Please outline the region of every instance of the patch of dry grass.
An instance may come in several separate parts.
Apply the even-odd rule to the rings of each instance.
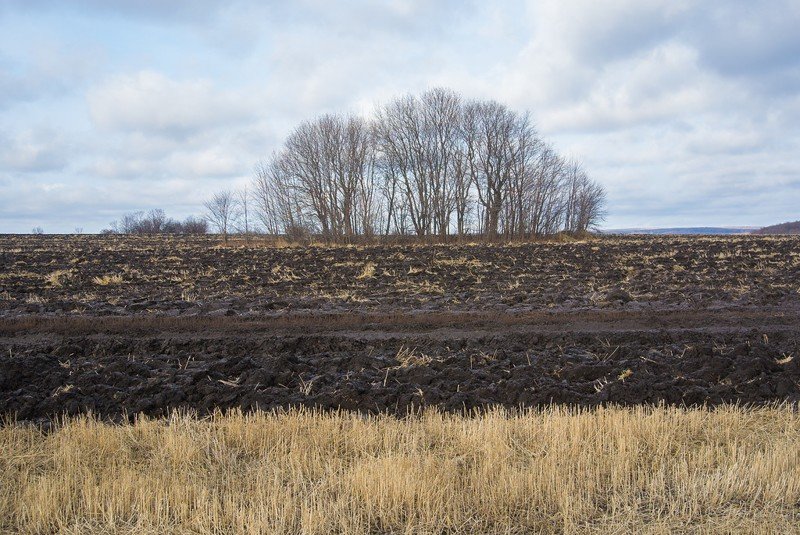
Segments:
[[[72,274],[72,270],[57,270],[44,277],[46,282],[50,285],[55,288],[61,287],[63,284],[65,279],[68,279]]]
[[[362,297],[354,292],[346,290],[339,290],[334,292],[317,291],[317,292],[314,296],[320,299],[332,300],[353,303],[365,303],[369,302],[369,299]]]
[[[476,417],[451,416],[432,412],[406,419],[308,412],[217,416],[203,420],[177,415],[167,420],[140,420],[132,425],[108,425],[89,418],[72,419],[49,435],[29,426],[11,424],[0,429],[0,531],[34,533],[602,533],[796,533],[800,516],[800,415],[788,406],[747,410],[729,407],[714,411],[659,408],[572,410],[558,408],[512,414],[496,411]]]
[[[282,265],[276,265],[271,268],[271,273],[274,277],[269,281],[273,283],[280,282],[293,282],[298,280],[302,278],[295,274],[294,270],[291,267]]]
[[[485,267],[485,264],[476,258],[468,258],[464,256],[453,258],[438,258],[434,259],[434,264],[445,267],[459,267],[478,268]]]
[[[395,357],[398,362],[398,367],[405,368],[413,366],[425,366],[429,364],[434,360],[429,356],[422,353],[418,353],[416,349],[410,349],[402,346]]]
[[[367,262],[363,267],[362,272],[355,278],[361,280],[375,277],[376,265],[371,262]]]
[[[118,274],[114,274],[112,275],[106,275],[94,277],[92,280],[94,284],[102,286],[115,285],[121,284],[123,281],[122,275]]]

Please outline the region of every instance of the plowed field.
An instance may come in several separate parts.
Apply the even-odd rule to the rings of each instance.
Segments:
[[[764,237],[687,238],[629,237],[560,244],[322,247],[221,246],[214,238],[2,236],[0,244],[0,413],[43,422],[57,415],[88,412],[115,419],[136,414],[163,415],[175,408],[195,409],[202,414],[216,409],[308,406],[403,414],[411,408],[434,406],[450,412],[499,405],[512,408],[561,403],[581,405],[659,403],[679,405],[800,401],[800,239]]]

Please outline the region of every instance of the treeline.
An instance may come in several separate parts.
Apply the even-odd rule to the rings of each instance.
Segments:
[[[184,220],[180,221],[167,217],[164,211],[160,209],[153,209],[146,213],[142,211],[133,212],[126,214],[119,220],[111,222],[110,227],[102,230],[101,234],[206,234],[208,230],[208,223],[207,219],[190,216]]]
[[[604,188],[589,177],[579,162],[561,157],[538,133],[528,114],[517,112],[498,102],[467,100],[449,89],[432,89],[419,96],[403,96],[377,108],[369,118],[328,114],[298,125],[272,157],[258,165],[249,192],[221,192],[206,204],[211,222],[217,230],[227,235],[232,220],[249,211],[261,230],[273,234],[316,234],[330,240],[345,240],[352,237],[396,234],[428,237],[475,234],[513,238],[549,235],[562,231],[583,232],[595,227],[604,217],[606,198]]]

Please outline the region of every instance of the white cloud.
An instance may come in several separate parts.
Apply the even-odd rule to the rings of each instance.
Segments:
[[[102,179],[146,181],[168,179],[184,180],[188,181],[207,178],[228,179],[249,173],[253,163],[253,155],[233,139],[228,139],[227,135],[220,139],[205,138],[197,139],[175,148],[148,155],[136,150],[136,142],[129,136],[123,135],[113,148],[107,149],[108,156],[101,156],[90,159],[82,168],[83,173]],[[126,151],[127,146],[135,147],[131,154]]]
[[[16,132],[14,137],[6,137],[0,131],[0,169],[9,172],[24,172],[37,173],[62,169],[67,164],[67,157],[68,145],[61,135],[49,129],[28,129]]]
[[[251,163],[236,158],[236,151],[220,147],[210,147],[194,152],[181,152],[173,154],[170,158],[168,165],[175,176],[204,177],[232,177],[248,173]]]
[[[553,105],[542,116],[542,126],[550,131],[576,130],[593,131],[630,126],[709,111],[729,102],[735,96],[741,98],[736,91],[730,91],[721,99],[720,94],[725,85],[723,81],[700,70],[696,64],[696,51],[680,43],[668,42],[641,54],[612,63],[599,70],[585,88],[585,95],[578,99]]]
[[[91,118],[98,127],[108,130],[125,131],[180,137],[210,129],[215,129],[245,120],[253,114],[253,107],[246,96],[230,91],[217,90],[209,80],[201,79],[176,81],[162,74],[151,71],[141,71],[132,75],[119,75],[90,90],[87,96]]]
[[[752,2],[745,0],[732,0],[725,2],[717,2],[701,12],[688,24],[685,32],[687,40],[696,46],[705,65],[723,74],[753,78],[760,78],[774,71],[797,66],[800,55],[800,4],[794,0],[775,0],[768,2]]]

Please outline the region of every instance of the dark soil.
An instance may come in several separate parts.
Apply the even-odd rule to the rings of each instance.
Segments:
[[[628,238],[576,244],[505,246],[451,246],[282,249],[214,249],[211,239],[0,237],[0,310],[0,414],[31,422],[88,412],[115,419],[140,413],[159,417],[175,409],[191,409],[203,414],[216,410],[303,406],[401,414],[429,405],[453,412],[498,405],[513,408],[561,403],[579,405],[659,403],[682,405],[800,402],[800,276],[800,238]],[[122,283],[103,284],[92,279],[121,272]],[[375,274],[362,276],[369,261],[375,264]],[[179,292],[197,292],[191,300],[182,300]]]
[[[316,329],[308,328],[314,316],[277,321],[245,322],[229,317],[210,321],[162,320],[158,330],[149,318],[127,318],[93,328],[89,323],[69,325],[69,320],[4,324],[7,334],[0,344],[0,412],[31,420],[90,411],[109,418],[142,413],[159,417],[179,407],[205,412],[236,407],[246,409],[303,406],[405,414],[409,409],[434,405],[450,412],[494,405],[514,407],[562,403],[579,405],[657,403],[687,405],[800,401],[800,358],[792,358],[800,345],[800,321],[795,313],[728,311],[711,314],[712,325],[703,320],[708,314],[703,311],[651,319],[637,313],[577,313],[506,317],[499,323],[485,317],[433,317],[426,328],[424,318],[377,317],[357,328],[336,318],[326,330],[322,315]]]
[[[224,247],[213,237],[0,236],[0,316],[34,315],[121,315],[155,313],[175,316],[196,315],[245,315],[312,310],[340,312],[371,311],[469,310],[524,311],[551,308],[565,309],[606,308],[746,306],[773,305],[800,301],[800,237],[623,237],[584,242],[505,245],[428,245],[273,248],[253,245]],[[119,276],[118,282],[103,283],[103,277]],[[371,276],[364,276],[367,265],[375,267]]]

